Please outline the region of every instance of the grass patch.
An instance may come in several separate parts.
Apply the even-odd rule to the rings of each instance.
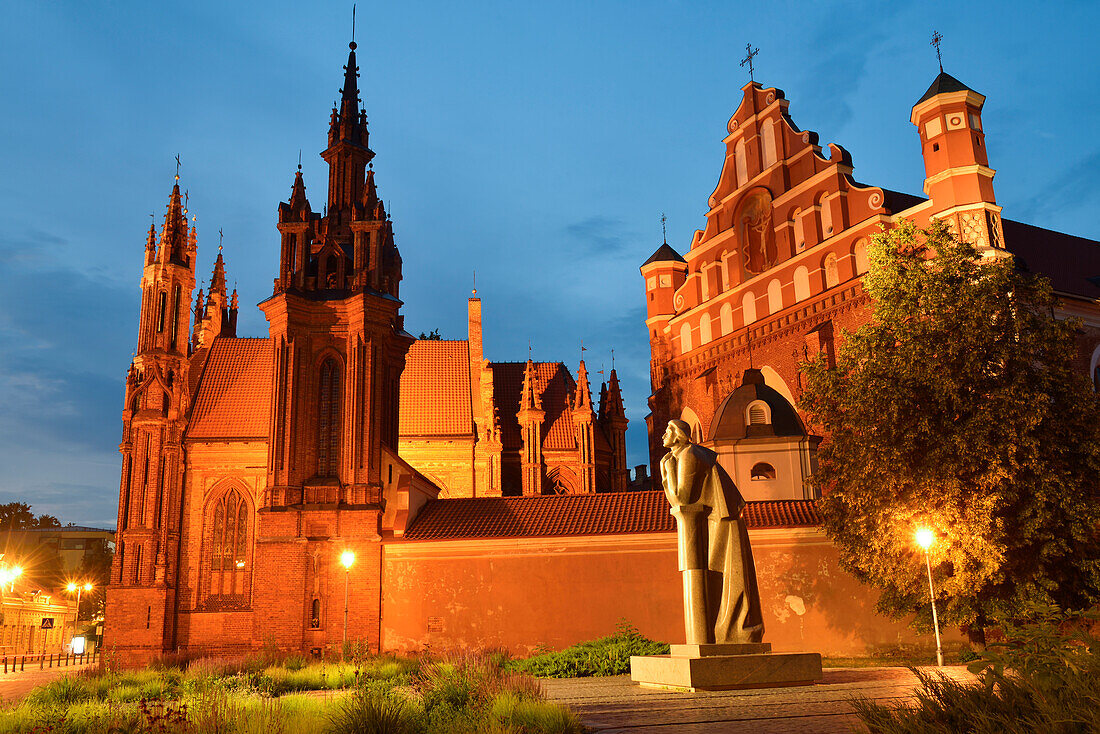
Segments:
[[[624,621],[620,621],[613,635],[595,640],[583,642],[560,651],[540,654],[511,664],[514,669],[537,677],[560,678],[620,675],[630,673],[630,656],[635,655],[657,655],[670,654],[669,644],[651,640],[643,636],[632,626]]]
[[[967,666],[979,677],[975,683],[959,683],[939,673],[913,669],[920,683],[914,704],[893,707],[866,700],[853,701],[857,713],[872,734],[916,734],[926,732],[970,732],[974,734],[999,734],[1100,732],[1100,641],[1089,629],[1100,617],[1097,613],[1064,613],[1052,607],[1035,607],[1027,621],[1001,620],[1006,642],[990,645],[983,657]]]
[[[276,657],[265,653],[254,658],[178,659],[137,671],[84,672],[58,679],[33,690],[21,703],[0,708],[0,734],[23,732],[70,734],[111,734],[155,732],[159,734],[357,734],[364,732],[393,734],[580,734],[583,730],[568,710],[545,701],[535,678],[508,667],[508,657],[500,653],[466,653],[418,659],[359,655],[354,661],[316,662],[297,656]]]

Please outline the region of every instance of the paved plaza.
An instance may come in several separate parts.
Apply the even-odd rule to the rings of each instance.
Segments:
[[[855,698],[865,698],[895,704],[910,698],[917,683],[915,676],[906,668],[825,668],[823,682],[813,686],[733,691],[688,693],[642,688],[632,683],[628,676],[541,681],[549,699],[568,705],[591,730],[600,734],[829,734],[836,732],[863,731],[848,702]],[[964,667],[947,667],[942,670],[956,680],[973,680]]]

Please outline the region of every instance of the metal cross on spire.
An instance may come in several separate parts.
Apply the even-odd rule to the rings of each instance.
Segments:
[[[178,182],[179,178],[179,172],[181,164],[179,154],[175,155],[176,167],[176,171],[175,178]]]
[[[663,212],[661,218],[663,236],[663,240],[666,245],[667,243],[667,231],[666,227],[667,217]]]
[[[753,58],[758,54],[759,50],[757,47],[755,50],[749,42],[746,46],[746,57],[740,61],[740,66],[743,67],[748,65],[750,74],[750,82],[754,82],[754,73]]]
[[[184,214],[188,214],[189,204],[189,188],[184,193],[184,205],[183,210]]]
[[[943,71],[941,49],[940,47],[943,37],[938,31],[934,30],[930,44],[935,47],[939,67],[941,74]]]
[[[220,227],[218,231],[219,235],[219,249],[218,247],[219,253],[223,250],[222,249],[223,231]]]

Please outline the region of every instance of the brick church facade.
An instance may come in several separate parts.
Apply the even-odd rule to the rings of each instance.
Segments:
[[[655,467],[664,450],[660,443],[661,429],[672,417],[687,421],[698,441],[716,450],[748,500],[813,498],[804,481],[815,467],[817,441],[795,408],[803,387],[798,363],[821,353],[831,360],[838,339],[867,320],[870,306],[860,280],[868,268],[867,248],[872,235],[904,218],[926,227],[932,218],[945,220],[950,230],[988,256],[1012,256],[1028,269],[1049,276],[1062,302],[1062,313],[1081,319],[1079,366],[1098,382],[1100,354],[1100,243],[1004,219],[996,201],[982,118],[983,96],[942,71],[911,111],[925,165],[924,198],[856,182],[850,154],[837,144],[821,150],[816,133],[800,130],[791,118],[783,91],[753,83],[743,87],[743,98],[728,124],[724,159],[717,185],[708,200],[705,228],[697,231],[683,257],[665,242],[642,266],[651,352],[650,459]]]
[[[559,362],[491,362],[482,353],[481,300],[469,299],[469,338],[455,341],[416,340],[405,331],[400,310],[401,259],[375,179],[353,43],[322,155],[330,170],[321,214],[310,203],[299,166],[288,201],[278,206],[279,255],[273,293],[259,305],[270,324],[266,338],[237,337],[237,293],[227,293],[225,263],[219,251],[207,289],[195,292],[198,239],[176,181],[160,231],[150,229],[145,247],[137,349],[126,378],[117,542],[106,611],[105,647],[120,665],[140,664],[167,652],[232,656],[269,645],[304,652],[338,648],[344,635],[344,599],[349,599],[346,636],[375,650],[500,646],[520,653],[607,635],[623,617],[651,637],[679,642],[683,633],[675,532],[662,491],[627,491],[624,402],[613,370],[594,403],[583,360],[574,375]],[[913,110],[928,170],[925,200],[855,183],[848,153],[834,145],[825,158],[812,135],[794,127],[781,92],[750,83],[728,129],[727,154],[706,222],[683,258],[666,243],[643,266],[652,350],[651,455],[656,461],[666,420],[683,416],[699,440],[713,446],[744,491],[768,640],[777,651],[807,649],[850,656],[913,638],[903,624],[879,618],[866,591],[840,569],[804,480],[814,471],[817,440],[795,407],[800,387],[795,363],[809,353],[830,352],[841,329],[859,324],[868,306],[860,284],[868,236],[899,218],[947,217],[958,233],[993,251],[1005,250],[1052,276],[1070,311],[1084,318],[1082,370],[1096,368],[1099,287],[1086,277],[1100,271],[1097,243],[1001,220],[982,143],[981,96],[943,74]],[[338,561],[350,549],[356,560],[347,570]]]

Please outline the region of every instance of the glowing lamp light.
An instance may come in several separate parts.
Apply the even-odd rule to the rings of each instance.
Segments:
[[[88,582],[90,583],[85,583],[83,589],[86,591],[90,591],[94,588],[92,583]]]
[[[934,541],[934,534],[931,529],[921,528],[916,531],[915,536],[915,541],[921,548],[926,550],[931,546]]]
[[[19,566],[14,566],[11,571],[11,575],[13,579],[20,576],[23,572],[23,568]]]
[[[75,592],[79,586],[75,583],[70,582],[67,586],[67,590],[70,592]]]
[[[355,558],[355,554],[349,550],[342,553],[340,559],[341,564],[346,568],[344,569],[349,569],[354,564]]]

